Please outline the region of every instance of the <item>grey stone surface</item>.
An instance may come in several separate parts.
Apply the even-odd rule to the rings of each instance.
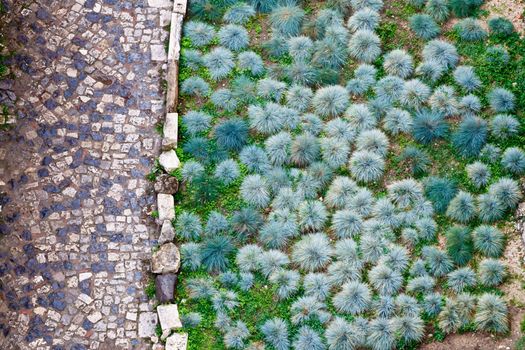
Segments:
[[[159,193],[157,196],[157,205],[159,218],[158,218],[161,223],[167,220],[173,220],[175,217],[174,203],[174,199],[172,195],[168,194]]]
[[[173,240],[175,236],[175,231],[171,221],[167,220],[164,220],[161,227],[161,232],[158,240],[158,244],[162,244],[173,241]]]
[[[179,271],[180,265],[180,254],[179,250],[175,244],[171,243],[164,243],[158,250],[153,253],[151,260],[151,271],[156,274],[175,273]]]
[[[178,308],[176,304],[170,304],[166,305],[160,305],[157,307],[157,311],[160,324],[163,332],[176,329],[182,328],[182,324],[179,317]]]
[[[173,300],[174,296],[175,287],[177,282],[177,274],[168,274],[156,275],[155,285],[156,287],[156,298],[160,303],[164,303],[169,302]]]
[[[157,193],[171,194],[175,194],[178,191],[179,185],[177,178],[173,176],[171,176],[167,174],[162,174],[158,176],[157,175],[156,181],[154,185],[154,188]]]
[[[167,113],[163,129],[163,146],[168,147],[177,146],[178,138],[178,113]]]
[[[174,334],[170,336],[166,339],[166,343],[165,350],[185,350],[187,349],[188,341],[188,334],[186,333],[174,333]]]
[[[158,321],[158,317],[156,313],[152,312],[142,312],[139,314],[138,331],[138,336],[141,338],[149,338],[155,336],[155,332]]]
[[[140,314],[153,311],[153,303],[145,294],[152,249],[158,237],[158,227],[148,213],[157,209],[153,184],[144,178],[151,170],[161,147],[161,139],[154,126],[165,118],[164,94],[161,88],[163,61],[152,61],[151,56],[161,56],[168,33],[160,23],[173,4],[169,1],[127,0],[101,0],[21,1],[7,0],[8,16],[2,27],[8,29],[8,42],[13,53],[11,68],[14,78],[8,89],[18,98],[13,102],[11,93],[4,96],[13,103],[18,115],[15,127],[0,134],[0,203],[2,210],[0,253],[2,259],[0,281],[0,350],[21,349],[151,349],[151,344],[138,337]]]

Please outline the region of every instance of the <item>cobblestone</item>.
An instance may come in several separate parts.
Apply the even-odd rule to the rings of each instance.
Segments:
[[[144,293],[152,248],[157,227],[148,214],[154,208],[156,200],[152,186],[145,178],[162,143],[153,126],[164,117],[164,99],[160,86],[163,61],[153,61],[152,56],[160,59],[161,53],[152,51],[152,47],[163,46],[168,34],[159,23],[166,20],[166,7],[169,1],[125,0],[76,0],[19,2],[10,0],[6,2],[13,15],[9,24],[16,47],[12,61],[17,78],[11,88],[16,94],[17,123],[13,129],[0,135],[0,203],[2,207],[0,228],[0,349],[144,349],[150,347],[138,334],[139,311],[152,312],[153,306]]]

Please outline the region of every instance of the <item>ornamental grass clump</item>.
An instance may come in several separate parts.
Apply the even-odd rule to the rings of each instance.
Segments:
[[[453,74],[455,81],[463,88],[468,92],[471,92],[478,89],[482,85],[481,81],[475,72],[473,67],[469,66],[457,66]]]
[[[503,17],[494,17],[488,20],[488,25],[490,34],[494,36],[502,38],[507,37],[513,34],[515,30],[514,26],[511,21]]]
[[[385,157],[388,152],[389,144],[388,138],[381,130],[377,129],[372,129],[363,131],[359,134],[356,140],[356,149],[359,151],[367,151],[375,153],[381,156],[381,157]]]
[[[350,171],[357,181],[366,183],[373,182],[379,180],[382,176],[385,168],[385,164],[384,160],[381,156],[376,153],[368,151],[357,151],[352,154],[350,161]]]
[[[265,342],[273,347],[277,350],[288,350],[290,345],[289,336],[288,326],[286,322],[279,318],[275,318],[268,320],[262,325],[260,329],[264,337]]]
[[[237,60],[238,58],[238,66],[241,70],[245,70],[249,71],[252,75],[256,76],[261,75],[265,71],[264,67],[264,63],[262,59],[259,55],[252,51],[246,51],[239,54]]]
[[[202,256],[202,265],[209,271],[225,271],[227,268],[229,255],[233,252],[234,248],[233,244],[230,238],[225,236],[215,236],[207,239],[203,244],[201,252]]]
[[[429,99],[431,91],[430,87],[418,79],[412,79],[405,82],[403,90],[400,99],[401,104],[405,107],[418,110]]]
[[[497,197],[489,194],[482,194],[477,197],[477,206],[478,216],[482,222],[486,223],[490,223],[500,219],[503,217],[505,210],[504,206]]]
[[[239,152],[247,142],[248,134],[248,126],[244,120],[235,118],[232,118],[221,123],[216,126],[214,132],[216,141],[218,146],[227,150]]]
[[[433,246],[425,246],[422,250],[422,254],[428,267],[430,273],[435,277],[440,277],[445,275],[452,270],[453,266],[453,262],[447,253]]]
[[[348,19],[347,25],[351,32],[355,32],[359,30],[367,30],[374,31],[379,24],[380,20],[380,16],[378,12],[372,9],[368,8],[364,8],[357,11]]]
[[[325,346],[321,337],[318,333],[308,326],[302,326],[299,330],[293,341],[292,346],[294,349],[315,350],[324,350]]]
[[[448,134],[449,126],[445,120],[443,115],[437,112],[426,109],[422,109],[416,113],[413,119],[412,134],[417,141],[424,144],[429,144],[438,139],[444,138]]]
[[[269,21],[271,26],[274,31],[281,35],[289,37],[298,35],[300,31],[301,26],[305,13],[301,7],[289,5],[290,6],[279,6],[273,9],[269,17]]]
[[[500,285],[506,277],[506,268],[504,264],[498,260],[494,259],[484,259],[479,263],[478,272],[478,277],[481,283],[486,286],[492,287]]]
[[[291,315],[291,322],[294,324],[301,324],[316,320],[322,323],[326,323],[331,317],[331,315],[326,309],[326,305],[314,297],[303,297],[298,298],[290,307]]]
[[[476,285],[477,281],[476,275],[474,271],[468,267],[464,267],[453,271],[448,274],[448,278],[447,283],[448,287],[457,293],[462,292],[466,288],[472,287]]]
[[[280,269],[275,271],[269,275],[269,280],[275,287],[275,292],[278,298],[282,300],[289,298],[292,294],[296,292],[299,286],[300,279],[300,275],[297,271]]]
[[[188,242],[190,243],[185,243],[180,246],[181,256],[181,263],[192,271],[199,269],[202,263],[201,250],[201,243]]]
[[[514,94],[510,91],[506,89],[502,88],[495,88],[491,90],[487,96],[491,107],[495,112],[501,113],[510,112],[514,110],[515,106],[515,98]]]
[[[265,142],[265,149],[269,159],[272,164],[278,166],[285,164],[288,162],[290,154],[290,149],[292,140],[292,136],[286,132],[281,132],[268,138]]]
[[[334,117],[344,112],[344,110],[348,107],[349,101],[349,97],[348,93],[344,87],[338,85],[322,87],[321,89],[317,90],[312,100],[312,104],[317,114],[323,117]]]
[[[391,295],[396,294],[399,290],[403,283],[403,278],[401,273],[385,265],[380,263],[371,269],[368,276],[372,286],[379,294],[384,295]]]
[[[464,226],[455,225],[449,229],[446,233],[446,246],[448,254],[451,258],[457,265],[462,266],[466,265],[472,258],[474,249],[473,244],[472,235],[469,228]]]
[[[265,151],[261,148],[257,146],[253,145],[248,145],[243,148],[239,154],[239,158],[242,164],[244,164],[249,172],[262,173],[266,173],[269,169],[269,162],[268,157]]]
[[[233,53],[226,48],[222,47],[216,47],[210,51],[210,52],[203,56],[203,62],[205,66],[208,70],[212,79],[219,80],[226,77],[234,67],[235,65],[233,58]]]
[[[434,38],[439,35],[440,31],[440,27],[430,15],[424,14],[415,14],[409,18],[409,23],[410,27],[415,34],[419,37],[425,40],[429,40]]]
[[[491,134],[497,139],[502,140],[506,140],[513,137],[518,134],[520,127],[520,122],[513,116],[506,114],[496,114],[490,122],[490,126]]]
[[[184,36],[190,39],[193,46],[198,47],[206,46],[212,41],[215,36],[215,31],[213,27],[203,22],[197,21],[192,21],[185,22],[184,29]]]
[[[329,349],[338,349],[342,350],[347,349],[353,349],[364,343],[367,334],[358,330],[354,323],[351,323],[340,317],[335,317],[328,325],[325,332],[325,336]]]
[[[318,139],[314,136],[308,133],[304,133],[294,137],[296,138],[292,141],[291,150],[291,154],[290,158],[292,162],[296,165],[300,167],[304,167],[314,162],[319,157],[320,153],[320,147]]]
[[[333,250],[327,236],[322,233],[315,233],[313,234],[305,235],[301,240],[294,244],[291,255],[292,261],[298,265],[302,269],[306,271],[316,271],[321,269],[328,265],[331,260]]]
[[[500,296],[489,293],[485,293],[479,298],[475,314],[474,321],[478,330],[499,333],[506,333],[508,330],[508,320],[507,315],[508,311],[506,303]]]
[[[427,13],[438,22],[442,22],[446,20],[448,17],[450,12],[447,1],[443,0],[428,0],[426,3],[425,8],[425,12]]]
[[[427,172],[431,163],[429,156],[426,152],[418,148],[413,146],[409,146],[404,149],[403,150],[397,159],[398,159],[403,166],[408,169],[413,176],[419,176]]]
[[[239,51],[245,48],[249,45],[249,38],[247,30],[241,26],[234,24],[228,24],[220,29],[218,33],[219,42],[223,46],[233,51]]]
[[[467,175],[473,184],[478,188],[482,188],[488,184],[491,176],[490,168],[485,164],[481,162],[475,162],[466,166]]]
[[[184,211],[178,215],[177,220],[175,225],[175,229],[178,235],[187,240],[194,240],[200,237],[202,233],[202,226],[200,218],[197,214],[186,211]]]
[[[214,175],[218,180],[224,184],[228,185],[234,181],[240,176],[240,172],[239,167],[236,161],[232,159],[228,159],[221,162],[216,166],[215,170]]]
[[[396,49],[385,54],[384,58],[383,67],[386,73],[390,75],[398,76],[402,78],[406,78],[412,74],[414,68],[413,64],[413,60],[411,56],[405,51],[400,49]]]
[[[203,78],[193,76],[188,78],[182,82],[181,87],[181,93],[191,96],[203,97],[208,95],[210,91],[209,85]]]
[[[250,205],[254,206],[256,208],[262,208],[267,206],[270,200],[270,195],[267,182],[261,175],[250,175],[245,177],[243,181],[240,189],[240,193],[244,201]]]
[[[458,22],[454,27],[456,31],[461,39],[468,42],[484,40],[487,36],[487,33],[480,24],[479,21],[474,18],[465,18]]]
[[[371,293],[369,288],[366,284],[355,281],[351,281],[343,285],[341,291],[334,296],[332,301],[334,306],[339,312],[349,314],[356,315],[365,312],[369,308],[371,301]]]
[[[477,156],[487,141],[488,129],[487,121],[477,117],[468,117],[461,122],[457,130],[452,135],[452,143],[463,157],[472,157]]]
[[[313,93],[311,89],[307,87],[299,85],[293,85],[287,90],[286,95],[286,100],[289,107],[294,109],[300,112],[306,111],[310,105],[313,97]]]
[[[514,175],[523,175],[525,172],[525,152],[521,149],[517,147],[511,147],[506,149],[502,155],[501,164],[505,170],[509,172]]]
[[[474,248],[479,252],[485,256],[495,258],[500,257],[503,252],[504,245],[505,241],[504,235],[495,227],[490,226],[486,225],[481,225],[474,229],[473,234],[473,238]]]
[[[454,15],[459,18],[473,15],[478,8],[482,5],[483,1],[481,0],[450,0],[449,3],[450,8]]]
[[[492,196],[502,205],[504,209],[514,209],[522,198],[522,193],[517,182],[515,180],[508,178],[502,178],[491,185],[488,190],[488,194]]]
[[[356,31],[352,36],[349,42],[348,48],[350,56],[354,58],[359,61],[366,63],[371,63],[380,55],[381,51],[380,40],[378,36],[371,30],[362,29]]]
[[[228,220],[225,216],[220,213],[216,211],[213,211],[209,214],[205,229],[206,234],[211,235],[215,235],[227,232],[230,228],[230,224]]]
[[[228,328],[224,336],[224,342],[227,348],[232,349],[241,349],[245,348],[245,343],[246,339],[250,337],[250,333],[245,323],[241,321],[237,321],[234,326]]]
[[[459,56],[456,48],[454,45],[439,39],[435,39],[430,41],[425,45],[423,49],[422,54],[424,61],[429,62],[434,62],[446,69],[452,68],[456,66],[459,60]]]
[[[412,130],[413,122],[412,116],[405,110],[397,108],[390,108],[387,112],[383,120],[383,128],[393,135],[397,135],[401,133],[408,133]]]
[[[377,318],[369,321],[367,344],[370,347],[375,350],[390,349],[394,347],[396,335],[396,329],[392,320],[383,318]]]
[[[233,5],[227,9],[223,17],[223,20],[228,23],[237,24],[244,24],[250,20],[256,13],[254,7],[248,4],[244,3],[239,3]]]

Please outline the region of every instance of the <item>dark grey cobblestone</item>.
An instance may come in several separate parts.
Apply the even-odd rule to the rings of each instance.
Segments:
[[[138,312],[152,310],[152,305],[144,294],[148,265],[156,227],[146,213],[156,204],[152,186],[145,178],[161,143],[154,127],[164,113],[163,97],[160,88],[162,62],[152,61],[150,45],[162,46],[167,35],[160,24],[165,24],[170,11],[169,1],[121,0],[6,1],[12,16],[8,25],[16,52],[11,61],[17,78],[11,84],[16,96],[17,123],[13,130],[0,133],[0,203],[2,207],[0,225],[0,349],[72,349],[147,348],[137,334]]]

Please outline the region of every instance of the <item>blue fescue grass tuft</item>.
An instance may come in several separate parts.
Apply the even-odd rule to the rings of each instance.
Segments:
[[[434,20],[432,17],[426,14],[414,14],[409,20],[410,27],[415,34],[419,37],[425,40],[429,40],[434,38],[439,35],[440,31],[440,27]]]
[[[353,34],[351,38],[348,46],[350,55],[357,60],[362,62],[369,63],[373,62],[381,53],[380,40],[378,36],[373,32],[369,30],[358,30]]]

